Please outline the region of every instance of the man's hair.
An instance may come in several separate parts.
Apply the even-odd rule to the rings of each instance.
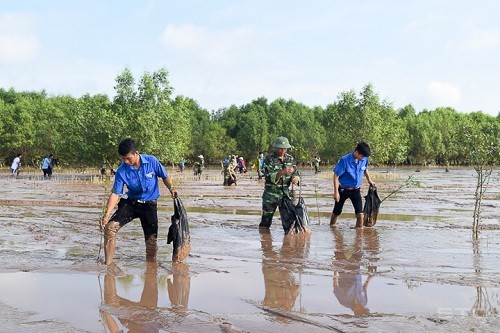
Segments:
[[[120,156],[125,156],[129,154],[130,153],[134,153],[138,150],[136,145],[133,139],[129,138],[127,138],[120,142],[119,146],[118,147],[118,152]]]
[[[359,142],[356,146],[355,150],[359,152],[358,153],[364,156],[365,157],[369,157],[371,154],[371,150],[369,144],[365,142]]]

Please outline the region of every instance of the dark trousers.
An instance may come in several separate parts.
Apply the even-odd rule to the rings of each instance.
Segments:
[[[110,219],[110,221],[114,221],[119,222],[120,228],[136,218],[140,218],[141,225],[144,233],[145,241],[147,241],[152,234],[157,238],[158,226],[157,205],[156,201],[152,201],[144,203],[140,203],[134,200],[126,199],[120,199],[117,209]]]
[[[361,195],[360,188],[354,189],[349,189],[339,186],[338,190],[340,195],[340,198],[338,202],[335,202],[333,213],[335,215],[340,215],[342,212],[344,204],[347,199],[350,199],[355,210],[355,214],[362,213],[363,209],[362,208],[362,199]]]

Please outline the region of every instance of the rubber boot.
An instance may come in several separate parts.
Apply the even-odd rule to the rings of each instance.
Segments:
[[[111,221],[106,224],[104,231],[104,242],[105,264],[110,266],[113,262],[113,256],[115,251],[116,243],[116,234],[120,228],[120,223],[115,221]]]
[[[151,235],[147,241],[145,242],[146,246],[146,261],[149,262],[156,262],[157,248],[157,239],[156,235]]]
[[[337,221],[337,219],[339,215],[334,214],[332,213],[330,221],[330,226],[335,226]]]
[[[361,213],[357,213],[359,214],[356,214],[356,224],[355,228],[363,228],[363,215],[365,214]]]
[[[261,218],[261,223],[260,221],[259,228],[262,229],[269,229],[272,223],[272,221],[273,215],[267,216],[265,215],[267,214],[263,214]]]

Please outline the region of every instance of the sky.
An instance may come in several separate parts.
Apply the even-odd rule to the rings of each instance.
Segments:
[[[151,73],[162,68],[167,69],[174,94],[192,98],[202,107],[210,111],[235,105],[240,106],[264,96],[270,102],[278,98],[292,99],[305,105],[324,107],[339,100],[339,94],[351,90],[359,93],[369,83],[381,99],[390,103],[397,109],[411,104],[417,112],[443,107],[450,107],[464,113],[479,111],[496,116],[500,111],[500,0],[416,0],[412,1],[366,0],[353,1],[327,0],[163,0],[43,0],[3,0],[0,7],[0,88],[21,91],[45,91],[50,95],[64,95],[105,94],[113,98],[116,77],[127,67],[137,80],[146,72]]]

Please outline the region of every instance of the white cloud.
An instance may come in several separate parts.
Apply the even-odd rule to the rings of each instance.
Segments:
[[[38,55],[39,49],[39,42],[34,30],[34,25],[31,16],[24,14],[7,14],[0,16],[0,63],[15,64],[33,59]]]
[[[167,48],[171,48],[183,53],[187,56],[194,57],[206,62],[222,64],[226,66],[237,63],[241,63],[241,60],[250,56],[249,51],[256,38],[257,34],[253,28],[249,26],[244,26],[234,30],[218,31],[210,31],[202,27],[191,25],[183,25],[177,26],[170,23],[165,29],[160,38],[161,43]]]
[[[500,42],[500,35],[498,30],[494,29],[482,30],[478,29],[474,29],[467,37],[463,44],[464,47],[468,49],[479,50],[489,49],[493,49],[497,48]]]
[[[426,86],[427,99],[429,100],[429,104],[433,107],[456,107],[460,104],[461,98],[461,93],[460,88],[452,84],[446,82],[430,81]]]

